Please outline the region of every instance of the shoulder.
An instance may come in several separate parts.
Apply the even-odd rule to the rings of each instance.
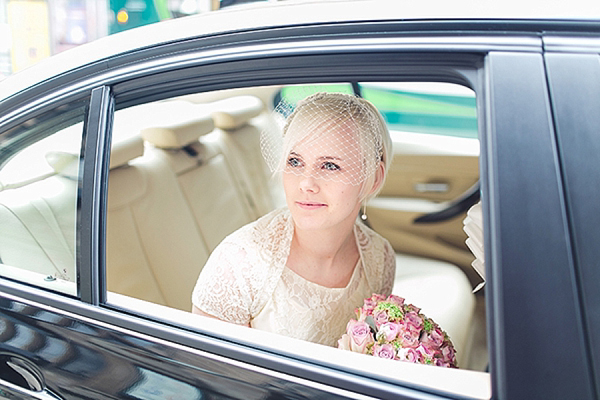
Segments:
[[[225,245],[236,244],[246,246],[257,242],[260,243],[264,239],[270,236],[274,233],[286,231],[286,227],[291,223],[291,216],[289,212],[286,208],[274,210],[254,221],[240,228],[225,238],[221,243]]]
[[[388,240],[361,222],[357,220],[355,224],[355,229],[357,240],[359,245],[363,251],[393,251],[392,247]]]
[[[395,252],[388,240],[359,221],[357,221],[355,230],[367,278],[372,288],[376,290],[388,280],[390,276],[395,275],[396,263]]]

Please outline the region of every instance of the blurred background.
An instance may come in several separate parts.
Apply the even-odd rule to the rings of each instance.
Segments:
[[[47,57],[107,35],[143,25],[194,14],[208,12],[217,9],[260,0],[0,0],[0,80],[29,66]]]

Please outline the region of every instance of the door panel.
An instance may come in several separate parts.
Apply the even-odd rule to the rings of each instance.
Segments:
[[[371,227],[388,239],[397,252],[411,254],[448,261],[462,267],[474,284],[479,279],[470,266],[473,259],[472,254],[465,245],[466,235],[462,229],[465,213],[445,221],[430,223],[419,223],[414,221],[420,216],[442,210],[451,201],[459,197],[477,183],[479,176],[479,140],[414,133],[404,134],[391,133],[394,143],[394,157],[384,186],[378,197],[369,203],[367,209],[368,221]]]

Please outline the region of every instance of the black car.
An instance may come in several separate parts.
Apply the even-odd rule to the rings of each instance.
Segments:
[[[400,9],[369,1],[334,1],[248,6],[164,22],[118,34],[55,56],[0,83],[0,394],[8,398],[244,399],[301,398],[398,398],[596,399],[600,398],[600,221],[600,156],[600,22],[591,18],[551,18],[551,6],[535,18],[485,14],[475,11],[460,17],[423,17],[444,10]],[[315,91],[341,91],[369,99],[384,115],[394,143],[394,158],[384,189],[366,208],[367,223],[390,241],[398,255],[394,292],[420,307],[448,333],[458,352],[458,370],[375,358],[190,314],[192,288],[209,254],[226,235],[283,204],[277,181],[271,180],[261,155],[259,133],[281,116],[273,110],[281,98],[292,102]],[[468,210],[479,201],[482,205],[486,285],[472,294],[481,279],[471,266],[473,259],[462,224]]]

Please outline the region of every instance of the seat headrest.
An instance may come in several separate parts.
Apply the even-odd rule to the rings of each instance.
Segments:
[[[190,113],[190,115],[175,123],[152,127],[143,129],[141,132],[142,138],[158,148],[171,149],[177,149],[182,148],[197,141],[200,137],[213,131],[214,125],[212,118],[208,115],[203,116],[193,115],[196,113]]]
[[[236,129],[246,124],[250,119],[259,115],[264,110],[264,105],[258,97],[247,95],[243,96],[238,96],[219,101],[214,103],[212,116],[215,126],[221,129],[229,130]]]
[[[78,179],[79,161],[79,155],[66,152],[56,151],[52,151],[45,155],[46,160],[52,168],[56,174],[67,177],[73,179]]]
[[[144,151],[144,147],[142,138],[136,135],[124,140],[121,140],[117,142],[113,141],[110,159],[110,170],[125,165],[132,160],[143,155]]]

